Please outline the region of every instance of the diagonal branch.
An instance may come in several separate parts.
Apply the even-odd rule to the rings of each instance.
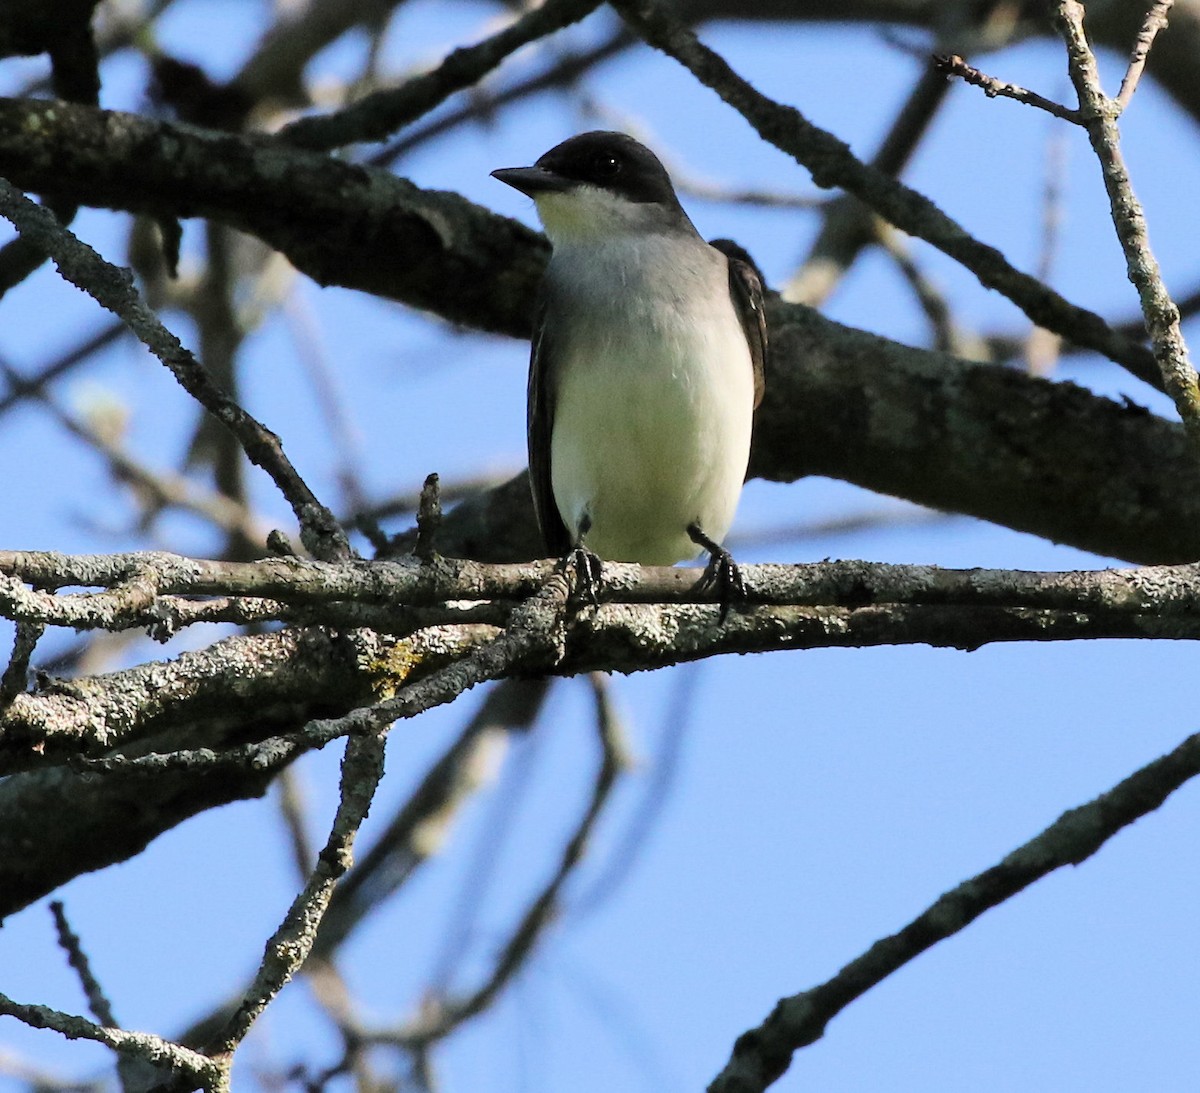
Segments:
[[[540,939],[556,917],[563,888],[581,861],[597,823],[610,799],[619,775],[628,765],[628,748],[621,723],[607,703],[601,701],[597,721],[601,753],[588,803],[561,854],[556,870],[531,902],[497,957],[490,973],[476,989],[461,997],[445,999],[427,999],[419,1016],[408,1026],[384,1038],[391,1042],[402,1043],[411,1050],[423,1050],[432,1042],[445,1038],[460,1025],[485,1010],[504,987],[531,958]]]
[[[14,224],[23,237],[45,251],[54,260],[62,276],[122,319],[134,334],[172,372],[179,384],[235,435],[251,461],[266,470],[290,504],[301,527],[305,544],[315,556],[333,559],[349,556],[350,546],[332,514],[316,498],[285,455],[279,438],[218,389],[198,361],[152,312],[138,294],[128,271],[112,265],[60,224],[48,210],[33,203],[5,179],[0,179],[0,213]]]
[[[306,883],[273,936],[269,939],[257,974],[234,1015],[211,1046],[210,1053],[222,1056],[232,1053],[249,1032],[253,1024],[308,957],[337,880],[351,867],[354,840],[369,810],[383,772],[385,728],[349,738],[342,766],[340,799],[330,834]]]
[[[1125,366],[1133,375],[1158,388],[1162,379],[1145,347],[1119,336],[1097,315],[1071,303],[1035,279],[1012,266],[998,249],[978,241],[926,197],[857,159],[840,139],[809,122],[797,109],[770,100],[737,74],[723,58],[699,42],[695,35],[653,0],[613,0],[618,11],[653,46],[670,55],[739,112],[763,138],[791,156],[811,173],[814,183],[824,188],[841,187],[899,228],[926,241],[964,266],[984,285],[1006,296],[1037,324],[1092,349]]]
[[[19,1003],[0,993],[0,1016],[14,1017],[30,1027],[56,1031],[68,1039],[93,1041],[104,1045],[125,1056],[144,1060],[164,1070],[176,1069],[203,1088],[218,1093],[229,1093],[226,1067],[200,1053],[172,1043],[152,1034],[102,1027],[84,1018],[67,1014],[41,1005]]]
[[[1150,10],[1147,12],[1131,53],[1126,72],[1123,77],[1115,102],[1118,113],[1123,112],[1132,99],[1145,68],[1147,60],[1155,39],[1160,31],[1166,28],[1168,16],[1174,0],[1155,0]]]
[[[1200,385],[1182,334],[1179,312],[1164,283],[1160,269],[1150,245],[1148,229],[1142,207],[1133,190],[1120,145],[1120,135],[1117,123],[1118,105],[1102,92],[1096,59],[1084,33],[1084,6],[1076,0],[1059,0],[1055,22],[1067,46],[1068,70],[1079,99],[1080,115],[1102,171],[1113,220],[1126,260],[1128,277],[1136,287],[1164,389],[1171,396],[1195,448],[1200,452]]]
[[[475,45],[454,50],[433,70],[414,77],[402,86],[377,92],[332,115],[301,118],[278,133],[280,139],[304,148],[327,150],[357,142],[379,141],[432,110],[452,94],[475,84],[507,57],[522,47],[584,18],[600,5],[600,0],[546,0],[498,33]]]
[[[1200,772],[1200,736],[1190,736],[1173,751],[1146,766],[1089,803],[1065,813],[1048,828],[995,865],[943,895],[924,912],[897,933],[879,941],[824,984],[781,1000],[763,1024],[743,1034],[735,1044],[730,1061],[708,1088],[708,1093],[761,1093],[788,1069],[795,1051],[820,1040],[829,1021],[860,996],[938,942],[956,934],[984,913],[1060,867],[1085,861],[1119,831],[1162,805],[1169,795]]]
[[[966,83],[979,88],[990,98],[1002,97],[1040,109],[1057,117],[1075,124],[1081,122],[1078,110],[1066,107],[1031,90],[993,77],[972,66],[961,56],[949,54],[935,54],[933,60],[936,69],[946,75],[960,78]]]

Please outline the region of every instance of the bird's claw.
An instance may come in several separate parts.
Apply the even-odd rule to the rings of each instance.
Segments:
[[[733,602],[745,602],[747,595],[747,587],[739,567],[728,550],[718,544],[703,532],[698,525],[694,524],[686,529],[693,541],[709,553],[709,560],[697,585],[700,590],[716,589],[718,593],[719,610],[718,623],[723,625]]]
[[[574,572],[573,598],[580,602],[586,602],[594,606],[598,605],[598,591],[602,582],[602,563],[599,556],[580,545],[571,549],[564,559],[566,567]]]
[[[710,558],[697,587],[706,590],[714,587],[718,593],[719,608],[718,623],[723,625],[733,602],[745,602],[747,594],[747,588],[740,569],[730,553],[722,547],[710,553]]]

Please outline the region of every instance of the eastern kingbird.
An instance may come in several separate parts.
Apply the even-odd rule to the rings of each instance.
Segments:
[[[532,198],[553,248],[542,287],[533,337],[528,390],[528,453],[534,508],[548,552],[560,557],[572,554],[590,594],[602,559],[668,565],[710,552],[709,579],[720,583],[723,605],[741,586],[740,575],[721,542],[731,525],[747,468],[753,414],[762,397],[766,333],[760,281],[751,264],[704,240],[681,207],[665,167],[649,149],[623,133],[596,131],[576,136],[547,151],[534,166],[494,170],[491,175]]]

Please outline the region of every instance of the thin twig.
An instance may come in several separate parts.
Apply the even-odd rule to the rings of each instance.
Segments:
[[[59,945],[66,954],[71,967],[75,970],[88,1002],[89,1007],[96,1020],[102,1025],[109,1028],[119,1028],[110,1003],[91,970],[90,963],[79,938],[72,930],[66,916],[64,904],[56,899],[49,906],[55,924]]]
[[[763,1024],[739,1036],[729,1062],[708,1088],[708,1093],[761,1093],[787,1070],[795,1051],[820,1039],[829,1021],[863,994],[935,944],[959,932],[986,911],[1006,901],[1052,871],[1069,864],[1078,865],[1099,850],[1116,833],[1163,804],[1169,795],[1200,772],[1200,734],[1195,734],[1166,755],[1145,766],[1093,801],[1067,812],[1043,832],[1005,857],[1001,862],[946,893],[898,933],[882,939],[822,985],[781,1000]]]
[[[1150,50],[1158,33],[1167,27],[1169,11],[1173,5],[1173,0],[1156,0],[1144,18],[1142,27],[1135,41],[1126,72],[1124,76],[1115,102],[1118,115],[1123,112],[1131,100],[1143,73]]]
[[[905,237],[885,222],[873,217],[878,245],[892,260],[912,292],[933,333],[932,348],[967,359],[972,357],[974,348],[958,328],[948,300],[938,287],[927,277],[913,257]]]
[[[173,374],[181,386],[234,433],[251,461],[265,470],[288,500],[299,523],[305,544],[315,556],[329,559],[349,557],[352,553],[344,532],[304,482],[283,451],[279,438],[219,390],[195,358],[150,310],[135,289],[129,271],[110,264],[58,222],[49,211],[32,202],[6,180],[0,178],[0,214],[11,221],[24,238],[29,238],[53,258],[62,276],[118,316]]]
[[[262,543],[271,529],[259,522],[247,506],[224,493],[206,489],[183,475],[153,470],[139,462],[124,449],[117,440],[64,410],[43,386],[31,387],[26,396],[38,400],[65,430],[92,448],[107,462],[110,474],[116,481],[129,485],[141,504],[140,525],[144,530],[164,508],[176,508],[191,512],[207,520],[228,534],[237,536],[249,544]],[[0,372],[15,386],[14,372],[7,363],[0,361]]]
[[[15,697],[26,689],[31,658],[37,644],[45,629],[43,624],[35,622],[16,621],[13,649],[9,662],[0,678],[0,714],[10,704]]]
[[[637,39],[622,27],[599,45],[586,50],[565,52],[549,67],[535,75],[493,92],[485,88],[476,89],[467,103],[459,108],[427,120],[421,126],[411,130],[367,160],[372,166],[386,167],[415,148],[470,121],[485,122],[494,117],[501,108],[539,93],[571,85],[594,67],[626,50]]]
[[[329,837],[305,886],[297,896],[279,928],[268,942],[259,970],[241,1005],[211,1046],[215,1054],[233,1053],[261,1014],[307,958],[336,882],[350,868],[354,840],[372,802],[382,774],[386,736],[384,727],[378,727],[374,731],[349,737],[342,766],[340,801]]]
[[[598,692],[597,730],[601,746],[601,759],[588,803],[575,829],[563,850],[557,869],[531,903],[501,950],[487,979],[474,991],[463,997],[437,1001],[429,1000],[409,1027],[383,1037],[388,1042],[401,1043],[413,1050],[445,1037],[462,1023],[486,1009],[498,993],[529,961],[546,930],[556,917],[562,889],[581,861],[590,837],[610,798],[618,777],[627,767],[628,748],[621,721]]]
[[[843,194],[828,203],[819,232],[800,267],[789,279],[783,291],[785,299],[818,307],[829,297],[866,246],[880,237],[879,216],[852,196]],[[949,85],[941,75],[925,65],[871,160],[871,166],[892,177],[899,177],[931,127],[948,94]]]
[[[284,823],[293,865],[299,879],[303,880],[311,873],[316,856],[308,833],[305,796],[295,766],[289,766],[283,770],[275,783],[278,789],[277,803],[280,815]]]
[[[19,1003],[0,993],[0,1015],[11,1016],[34,1028],[56,1031],[68,1039],[98,1042],[127,1057],[142,1059],[160,1069],[176,1068],[210,1093],[229,1093],[227,1062],[214,1059],[149,1033],[135,1032],[100,1026],[84,1018],[64,1013],[42,1005]]]
[[[6,412],[25,398],[39,396],[49,384],[91,358],[94,354],[119,340],[127,331],[126,324],[119,320],[100,329],[75,348],[44,367],[34,376],[24,377],[11,368],[6,369],[7,391],[0,399],[0,415]]]
[[[517,49],[580,20],[599,6],[600,0],[546,0],[543,4],[525,13],[512,24],[483,42],[455,50],[433,71],[419,75],[398,88],[377,92],[333,115],[302,118],[281,130],[279,139],[302,147],[324,150],[359,142],[383,139],[404,125],[427,113],[455,92],[471,86]]]
[[[505,679],[491,689],[484,702],[449,748],[433,765],[364,858],[339,887],[318,936],[315,953],[330,955],[372,911],[393,895],[413,874],[418,867],[442,847],[463,805],[488,779],[496,749],[511,733],[526,731],[541,709],[550,681],[544,677],[537,679]]]
[[[947,76],[958,77],[968,84],[982,89],[989,98],[1002,97],[1043,110],[1059,118],[1075,124],[1081,124],[1080,111],[1062,105],[1026,88],[999,80],[970,65],[965,59],[957,55],[933,54],[933,62],[937,70]]]
[[[1163,386],[1174,402],[1194,447],[1200,452],[1200,386],[1182,334],[1179,313],[1167,289],[1151,247],[1144,212],[1134,192],[1120,147],[1115,106],[1102,90],[1097,64],[1084,30],[1084,6],[1076,0],[1059,0],[1055,22],[1067,48],[1068,71],[1079,98],[1080,110],[1093,150],[1099,160],[1117,234],[1126,259],[1128,276],[1137,289],[1156,361],[1162,374]]]
[[[256,978],[239,1007],[212,1044],[220,1055],[235,1050],[261,1013],[308,956],[337,879],[349,868],[352,844],[382,774],[382,757],[387,728],[395,721],[449,701],[478,683],[562,656],[562,620],[569,590],[566,578],[558,572],[517,611],[508,630],[467,657],[401,690],[395,697],[335,720],[310,722],[305,731],[317,734],[332,732],[350,737],[343,766],[341,801],[330,837],[309,880],[268,945]]]
[[[421,492],[416,521],[417,527],[417,540],[413,553],[417,558],[428,561],[435,557],[437,536],[442,520],[442,513],[439,475],[431,472],[425,479]]]

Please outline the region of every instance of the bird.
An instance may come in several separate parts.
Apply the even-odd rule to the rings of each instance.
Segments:
[[[761,278],[743,250],[726,240],[706,243],[681,205],[667,170],[653,151],[623,132],[595,131],[575,135],[545,152],[532,166],[496,169],[492,176],[531,198],[553,249],[537,300],[527,392],[529,474],[536,518],[548,555],[571,559],[593,603],[604,560],[667,566],[710,554],[703,581],[719,585],[723,621],[731,599],[746,592],[741,573],[722,543],[731,525],[747,471],[754,413],[763,397],[767,338]]]

